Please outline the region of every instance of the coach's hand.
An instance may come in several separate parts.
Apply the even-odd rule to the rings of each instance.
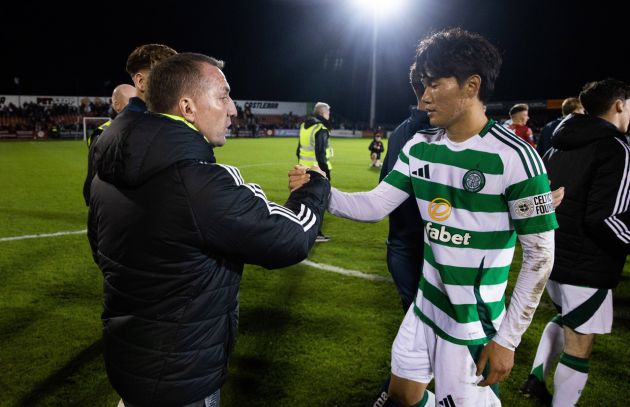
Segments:
[[[477,366],[476,376],[481,375],[487,363],[490,363],[490,370],[483,380],[477,386],[486,386],[498,383],[508,376],[514,364],[514,351],[506,348],[491,340],[484,348],[481,353]]]
[[[559,188],[551,192],[552,198],[552,205],[554,209],[558,207],[561,203],[563,199],[564,195],[564,187],[559,187]]]
[[[289,182],[289,189],[291,193],[296,190],[306,183],[310,181],[310,175],[307,173],[308,167],[298,164],[292,169],[288,172]]]

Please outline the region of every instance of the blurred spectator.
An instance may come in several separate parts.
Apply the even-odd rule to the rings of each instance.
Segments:
[[[536,148],[541,157],[551,148],[551,140],[553,136],[553,133],[563,119],[567,116],[572,113],[584,114],[584,109],[578,98],[571,97],[564,100],[562,104],[562,117],[556,119],[546,124],[542,131]]]
[[[507,127],[512,130],[515,134],[528,143],[533,147],[535,147],[532,129],[527,126],[527,123],[530,117],[528,116],[529,106],[524,103],[520,103],[522,104],[517,104],[512,107],[509,112],[511,120],[511,123]]]

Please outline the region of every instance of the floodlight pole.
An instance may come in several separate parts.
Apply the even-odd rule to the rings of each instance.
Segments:
[[[375,115],[376,93],[376,64],[377,56],[376,58],[378,32],[377,17],[377,12],[375,7],[373,13],[373,30],[372,53],[372,68],[371,91],[370,116],[370,128],[375,129]]]

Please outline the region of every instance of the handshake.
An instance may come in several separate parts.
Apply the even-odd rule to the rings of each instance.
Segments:
[[[317,166],[307,167],[301,164],[297,164],[288,172],[289,182],[289,186],[290,193],[298,189],[305,184],[309,182],[310,178],[309,172],[316,172],[320,174],[326,179],[326,174]]]

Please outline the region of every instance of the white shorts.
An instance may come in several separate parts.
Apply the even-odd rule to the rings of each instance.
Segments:
[[[612,289],[600,289],[564,284],[549,280],[547,284],[547,291],[553,303],[561,309],[560,313],[562,317],[561,323],[571,328],[575,331],[582,334],[606,334],[612,332],[613,312]]]
[[[476,364],[472,354],[482,351],[483,345],[476,345],[470,346],[454,344],[436,335],[431,327],[427,325],[415,314],[413,305],[408,311],[400,327],[392,347],[392,357],[391,362],[392,372],[395,376],[421,383],[428,384],[435,376],[435,388],[436,406],[479,407],[485,406],[489,407],[502,406],[498,396],[498,387],[494,386],[480,387],[476,385],[482,380],[482,376],[476,376]]]

